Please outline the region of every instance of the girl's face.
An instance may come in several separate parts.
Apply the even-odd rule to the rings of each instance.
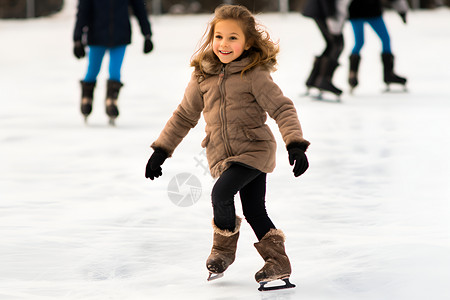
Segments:
[[[218,58],[219,58],[221,62],[226,64],[231,62],[239,57],[245,50],[249,50],[250,46],[246,44],[245,36],[242,30],[237,21],[233,20],[223,20],[218,22],[215,26],[214,30],[213,43],[213,51]]]

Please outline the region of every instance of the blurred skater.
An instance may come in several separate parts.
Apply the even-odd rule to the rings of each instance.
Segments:
[[[147,164],[145,176],[152,180],[162,175],[161,166],[203,115],[206,122],[206,136],[201,145],[205,148],[212,177],[217,178],[211,194],[213,210],[212,226],[214,231],[212,249],[206,263],[210,276],[207,280],[218,279],[234,261],[241,223],[241,218],[236,215],[234,201],[235,194],[239,193],[245,218],[252,228],[258,240],[254,245],[265,262],[264,267],[255,274],[255,279],[260,285],[260,290],[272,289],[263,286],[269,281],[281,279],[286,283],[276,288],[284,288],[295,287],[288,280],[291,273],[291,265],[284,246],[285,237],[282,231],[276,228],[269,217],[265,208],[266,177],[275,167],[275,156],[276,144],[273,134],[265,122],[267,114],[276,121],[286,146],[290,163],[293,167],[294,176],[299,176],[305,172],[309,165],[305,152],[310,144],[304,138],[296,110],[291,100],[285,97],[279,87],[273,82],[270,73],[275,70],[279,48],[271,41],[267,32],[255,23],[255,19],[247,8],[237,5],[224,5],[217,8],[199,49],[194,55],[191,64],[194,68],[190,81],[185,91],[183,99],[152,146],[154,150]]]
[[[405,86],[407,79],[395,74],[393,70],[394,66],[394,57],[391,50],[390,37],[382,16],[382,0],[353,0],[349,8],[349,17],[353,30],[355,43],[350,56],[350,68],[348,81],[352,91],[358,84],[358,71],[361,57],[360,52],[364,44],[364,26],[367,22],[376,33],[381,40],[382,46],[381,60],[383,64],[383,77],[384,81],[387,85],[387,90],[389,90],[389,85],[393,83]],[[408,5],[406,0],[391,0],[392,7],[398,12],[406,25],[406,16],[408,9]]]
[[[153,46],[151,39],[152,32],[145,5],[144,0],[79,0],[75,26],[73,38],[74,42],[74,54],[78,59],[85,56],[85,49],[86,43],[89,47],[89,59],[87,71],[84,80],[81,81],[82,94],[81,105],[81,112],[84,116],[86,121],[92,110],[93,96],[97,78],[101,67],[103,58],[106,52],[109,52],[109,78],[107,82],[107,91],[105,103],[106,112],[110,119],[110,124],[113,125],[115,120],[119,114],[117,103],[118,95],[120,90],[123,85],[121,81],[121,69],[127,45],[131,43],[131,28],[129,14],[129,7],[130,5],[138,20],[144,39],[144,53],[152,52]]]
[[[308,0],[303,11],[303,15],[314,19],[327,45],[321,55],[315,57],[312,70],[306,82],[308,93],[310,88],[317,88],[321,91],[327,91],[339,96],[342,94],[342,90],[333,85],[332,80],[334,73],[339,64],[338,60],[344,46],[344,41],[342,32],[343,26],[348,14],[348,6],[351,0]]]

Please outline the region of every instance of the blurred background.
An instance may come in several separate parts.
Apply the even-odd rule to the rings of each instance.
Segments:
[[[149,14],[184,14],[207,13],[212,13],[215,7],[222,3],[244,5],[254,12],[277,12],[300,11],[306,0],[280,0],[276,1],[272,0],[227,0],[223,1],[215,0],[147,0],[147,7]],[[0,18],[29,18],[45,16],[59,12],[63,7],[65,1],[61,0],[0,0]],[[412,9],[430,9],[442,6],[450,6],[450,0],[408,0],[409,4]],[[386,0],[386,7],[389,6]]]

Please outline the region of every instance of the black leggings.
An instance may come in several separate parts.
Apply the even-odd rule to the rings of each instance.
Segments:
[[[214,221],[217,227],[223,230],[228,230],[233,231],[235,227],[236,218],[234,201],[234,197],[239,191],[242,204],[243,214],[260,241],[271,228],[276,228],[268,216],[265,205],[266,179],[267,174],[252,168],[237,164],[233,164],[222,174],[215,184],[212,191],[212,201],[214,216]]]

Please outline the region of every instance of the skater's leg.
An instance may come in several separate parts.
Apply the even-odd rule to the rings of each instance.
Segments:
[[[262,173],[258,170],[237,164],[233,164],[221,175],[215,184],[212,191],[212,201],[214,217],[214,221],[217,227],[223,230],[233,231],[235,227],[236,217],[235,213],[234,196],[245,186],[260,174]]]
[[[386,53],[390,54],[392,53],[391,49],[390,38],[387,28],[382,17],[380,16],[381,17],[371,18],[367,19],[368,22],[380,39],[382,43],[382,53]]]
[[[332,60],[337,62],[343,50],[344,46],[344,39],[342,34],[338,34],[340,35],[332,35],[332,40],[333,42],[332,47],[330,53],[328,57]]]
[[[324,39],[326,45],[325,48],[322,53],[319,57],[324,57],[329,56],[332,50],[333,44],[330,31],[329,30],[327,26],[325,21],[321,19],[315,19],[316,24],[318,27]]]
[[[364,19],[354,19],[350,20],[350,24],[351,23],[354,35],[354,41],[355,43],[351,53],[354,54],[359,54],[363,46],[365,41],[364,32]]]
[[[322,58],[328,55],[331,42],[330,43],[328,29],[324,21],[320,19],[315,19],[315,21],[325,41],[326,45],[326,46],[321,55],[314,58],[313,65],[310,73],[305,83],[306,87],[307,85],[308,90],[305,94],[309,94],[309,89],[312,87],[316,87],[316,82],[320,72],[321,66],[321,62]]]
[[[212,195],[212,200],[214,215],[213,224],[214,233],[212,250],[206,262],[206,266],[210,274],[209,280],[219,278],[216,276],[211,277],[211,274],[221,274],[234,262],[241,219],[235,215],[234,198],[235,194],[261,173],[259,170],[253,169],[242,165],[234,164],[227,169],[219,178],[213,188]]]
[[[384,81],[388,86],[389,91],[389,84],[393,83],[397,83],[402,85],[406,85],[406,78],[400,76],[394,73],[394,55],[392,54],[389,34],[383,19],[381,16],[377,18],[372,18],[369,23],[380,38],[382,42],[382,55],[383,69],[383,77]]]
[[[126,45],[121,45],[113,48],[109,48],[110,61],[109,66],[109,73],[110,77],[107,83],[107,96],[105,101],[106,111],[107,114],[110,118],[110,124],[113,125],[115,124],[115,118],[117,118],[119,114],[118,106],[117,104],[119,91],[123,85],[120,81],[121,75],[121,69],[126,49]]]
[[[240,196],[242,204],[243,213],[248,223],[249,223],[258,239],[261,240],[270,229],[275,229],[275,226],[269,217],[267,213],[265,204],[266,184],[266,173],[262,173],[240,190]]]
[[[102,63],[103,58],[105,54],[107,48],[102,46],[89,46],[89,50],[88,67],[86,75],[84,79],[84,82],[96,82],[96,79],[100,71]]]
[[[342,33],[337,35],[331,33],[325,21],[323,20],[315,20],[326,42],[326,47],[324,51],[321,56],[320,70],[317,76],[314,86],[322,90],[328,91],[333,93],[339,95],[343,92],[332,84],[332,79],[334,72],[338,65],[338,61],[339,57],[342,52],[344,45],[344,41]]]
[[[120,82],[121,76],[121,69],[125,55],[126,45],[122,45],[120,46],[114,47],[109,49],[110,59],[109,68],[109,72],[110,80],[116,81]]]

